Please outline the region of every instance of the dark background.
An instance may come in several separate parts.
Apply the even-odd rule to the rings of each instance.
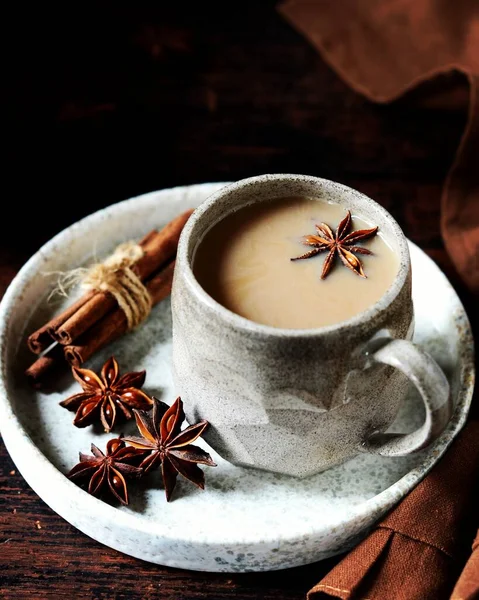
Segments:
[[[459,282],[443,248],[439,227],[441,189],[466,120],[467,86],[460,75],[442,76],[389,105],[374,105],[350,90],[303,39],[275,12],[275,1],[217,2],[134,3],[127,9],[111,3],[82,4],[33,8],[21,6],[3,19],[2,88],[3,152],[2,234],[0,238],[0,293],[4,291],[22,263],[55,233],[93,211],[117,201],[159,188],[200,182],[234,180],[271,171],[319,175],[350,185],[378,200],[395,216],[409,238],[421,246],[450,277],[472,317],[472,300]],[[73,598],[270,599],[299,599],[337,560],[277,573],[242,575],[203,574],[164,568],[124,556],[87,538],[54,513],[28,488],[1,444],[0,455],[0,598]]]

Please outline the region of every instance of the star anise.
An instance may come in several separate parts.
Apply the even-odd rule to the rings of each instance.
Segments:
[[[142,438],[129,436],[122,438],[137,449],[152,451],[142,462],[140,466],[144,469],[145,473],[161,465],[163,479],[167,501],[169,501],[175,487],[178,473],[202,489],[204,489],[204,474],[197,464],[212,466],[216,466],[209,454],[192,443],[200,437],[209,423],[204,420],[181,431],[181,426],[185,418],[182,399],[178,397],[171,407],[153,397],[154,404],[151,413],[140,410],[134,410],[137,425]]]
[[[140,389],[145,380],[146,371],[127,373],[120,377],[118,364],[114,357],[110,357],[102,367],[100,378],[92,370],[72,367],[73,375],[83,388],[84,392],[73,395],[59,404],[68,409],[76,412],[73,424],[78,427],[84,427],[99,419],[108,433],[113,428],[118,417],[125,419],[132,419],[131,409],[150,409],[153,403],[152,399]]]
[[[310,258],[324,251],[329,251],[323,265],[321,279],[325,279],[331,269],[336,253],[344,265],[361,277],[366,278],[361,261],[352,253],[357,253],[367,255],[373,254],[369,249],[354,244],[374,236],[377,233],[378,227],[355,231],[348,233],[351,226],[351,214],[349,209],[346,216],[339,224],[334,234],[330,227],[324,223],[315,226],[319,235],[308,235],[303,237],[303,245],[312,246],[312,250],[300,256],[291,259],[292,261]]]
[[[91,444],[92,455],[87,455],[80,453],[80,462],[71,469],[67,476],[72,480],[79,481],[82,487],[86,487],[87,491],[91,494],[98,497],[109,493],[117,500],[124,504],[128,504],[128,492],[125,477],[138,478],[143,474],[143,470],[138,466],[144,457],[146,452],[126,446],[123,440],[116,438],[108,441],[106,449],[106,455],[93,444]]]

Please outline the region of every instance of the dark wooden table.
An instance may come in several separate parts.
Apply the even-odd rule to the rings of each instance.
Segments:
[[[12,16],[7,27],[7,51],[4,71],[4,146],[9,158],[3,170],[3,224],[0,242],[0,284],[2,294],[24,261],[55,233],[94,210],[133,195],[170,186],[200,182],[232,180],[268,172],[310,173],[342,182],[373,196],[395,216],[409,238],[421,246],[451,278],[473,319],[472,299],[461,285],[443,249],[439,228],[441,189],[465,124],[468,89],[460,76],[441,77],[388,106],[373,105],[349,89],[310,46],[276,13],[274,1],[226,3],[175,3],[175,8],[123,9],[100,2],[90,11],[46,13],[46,7]],[[299,599],[338,559],[280,572],[238,575],[197,573],[156,566],[122,555],[87,538],[48,508],[19,475],[4,446],[0,443],[0,598],[190,599]]]

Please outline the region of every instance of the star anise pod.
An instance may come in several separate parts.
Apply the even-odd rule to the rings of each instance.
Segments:
[[[319,235],[308,235],[303,237],[303,245],[312,246],[312,250],[300,256],[291,259],[292,261],[310,258],[324,251],[329,251],[329,252],[324,262],[321,279],[325,279],[331,269],[336,253],[344,265],[361,277],[366,278],[361,262],[353,253],[369,255],[373,254],[369,249],[354,244],[374,236],[377,233],[378,227],[355,231],[348,233],[351,226],[351,213],[349,209],[346,216],[339,224],[334,234],[330,227],[324,223],[315,226]]]
[[[143,470],[138,466],[144,457],[146,452],[125,445],[123,440],[116,438],[108,441],[106,449],[106,455],[93,444],[91,444],[92,455],[87,455],[80,453],[80,462],[71,469],[67,476],[72,480],[79,481],[82,487],[86,487],[87,491],[91,494],[98,497],[109,493],[117,500],[124,504],[128,504],[128,492],[125,477],[138,478],[143,474]]]
[[[105,363],[102,368],[100,377],[92,370],[72,367],[73,375],[83,388],[84,392],[73,395],[59,404],[68,409],[76,412],[73,424],[78,427],[84,427],[91,424],[99,418],[104,428],[108,433],[113,428],[118,418],[131,419],[133,415],[130,409],[150,409],[153,403],[152,399],[140,389],[145,380],[146,371],[127,373],[120,377],[118,364],[115,358],[111,357]]]
[[[216,466],[209,454],[192,443],[200,437],[208,425],[208,421],[204,420],[181,431],[181,426],[185,418],[182,399],[178,397],[171,407],[153,397],[154,404],[151,413],[140,410],[134,410],[137,425],[142,438],[129,436],[122,438],[137,449],[152,451],[142,462],[140,466],[144,469],[145,473],[161,465],[163,479],[167,501],[169,501],[175,487],[178,473],[202,489],[204,489],[204,474],[197,464],[212,466]]]

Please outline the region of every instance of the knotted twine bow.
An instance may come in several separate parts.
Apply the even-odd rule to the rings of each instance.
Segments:
[[[118,245],[113,253],[102,262],[96,263],[88,268],[79,268],[67,273],[62,273],[55,291],[67,296],[67,290],[78,283],[86,291],[98,291],[110,293],[117,302],[119,307],[125,314],[128,330],[132,329],[139,325],[150,313],[152,306],[151,298],[145,286],[131,267],[145,254],[142,247],[135,242],[129,241]]]
[[[102,262],[91,266],[81,280],[81,287],[86,290],[93,290],[107,292],[113,296],[126,317],[128,330],[132,329],[139,325],[150,313],[152,305],[151,298],[146,288],[131,267],[143,256],[144,251],[137,243],[130,241],[119,245],[112,254]]]

